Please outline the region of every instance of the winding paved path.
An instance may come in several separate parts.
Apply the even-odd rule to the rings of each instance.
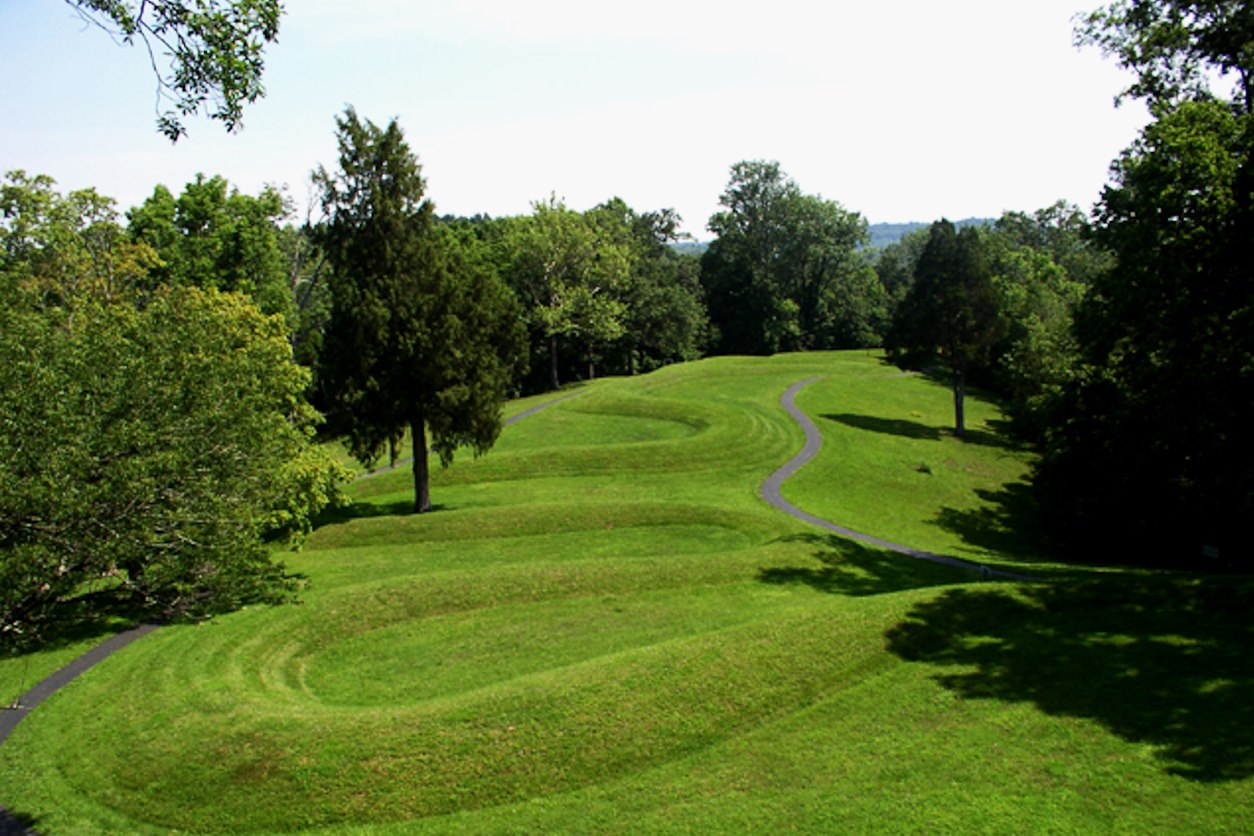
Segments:
[[[99,643],[67,665],[47,677],[19,697],[15,704],[0,710],[0,746],[17,726],[36,707],[55,692],[113,653],[156,629],[158,625],[145,623],[117,634]],[[32,836],[36,834],[0,805],[0,836]]]
[[[810,514],[796,507],[782,497],[781,488],[784,482],[818,454],[822,443],[821,435],[815,425],[795,404],[796,393],[819,377],[811,377],[794,384],[783,395],[780,402],[805,432],[805,443],[801,451],[766,480],[760,488],[761,495],[768,504],[800,520],[848,538],[913,557],[978,572],[983,576],[1019,580],[1030,580],[1028,576],[992,569],[975,563],[916,549],[856,531]],[[155,624],[142,624],[104,640],[66,666],[50,675],[21,696],[15,706],[0,711],[0,746],[26,716],[49,696],[110,655],[156,629]],[[36,833],[0,806],[0,836],[32,836]],[[538,405],[505,420],[503,426],[509,426],[551,406],[581,394],[574,392]],[[369,478],[409,462],[410,458],[362,475],[357,478]]]
[[[781,489],[784,482],[819,453],[822,443],[822,437],[817,427],[795,404],[796,394],[804,387],[816,381],[820,377],[811,377],[794,384],[781,397],[780,402],[805,432],[805,443],[802,450],[767,479],[760,488],[760,495],[771,506],[809,524],[826,529],[841,536],[876,547],[893,551],[912,557],[977,572],[983,577],[995,577],[1014,580],[1032,580],[1028,576],[989,568],[983,565],[910,547],[850,529],[811,514],[793,505],[782,497]]]

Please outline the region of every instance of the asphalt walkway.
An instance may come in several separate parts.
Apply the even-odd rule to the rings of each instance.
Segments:
[[[760,493],[764,500],[773,507],[802,521],[850,539],[919,559],[927,560],[977,572],[982,576],[1018,580],[1031,580],[1026,576],[994,569],[976,563],[912,548],[848,528],[810,514],[796,507],[782,497],[781,489],[784,482],[818,454],[822,445],[821,434],[815,425],[795,404],[796,393],[820,378],[811,377],[794,384],[782,396],[780,402],[804,431],[805,443],[801,451],[771,475],[761,486]],[[50,675],[21,696],[15,706],[0,710],[0,746],[25,717],[49,696],[110,655],[156,629],[155,624],[142,624],[104,640],[66,666]],[[37,832],[0,806],[0,836],[37,836]],[[574,392],[533,407],[506,420],[503,426],[509,426],[555,404],[582,393]],[[357,477],[367,478],[395,468],[411,458]]]
[[[808,513],[784,499],[781,492],[782,484],[819,453],[822,445],[822,437],[817,427],[795,404],[796,395],[804,387],[821,378],[811,377],[794,384],[781,397],[780,402],[805,433],[805,443],[801,451],[771,475],[761,486],[760,495],[771,506],[804,522],[827,530],[846,538],[915,558],[952,566],[978,573],[982,576],[1014,580],[1032,580],[1028,576],[991,568],[977,563],[914,548],[860,532]]]

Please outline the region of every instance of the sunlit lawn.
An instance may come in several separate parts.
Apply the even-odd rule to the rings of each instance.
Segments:
[[[968,404],[974,443],[948,435],[948,391],[918,377],[902,377],[872,354],[847,353],[707,360],[632,379],[606,379],[508,429],[488,457],[462,458],[435,478],[433,515],[409,516],[410,473],[398,470],[355,483],[356,505],[319,529],[288,567],[309,579],[298,605],[251,608],[204,625],[163,628],[103,663],[35,711],[0,751],[0,801],[46,833],[207,831],[476,832],[1237,831],[1254,812],[1254,731],[1249,584],[1062,568],[1022,527],[1019,488],[1031,456],[1006,444],[991,404]],[[790,383],[822,374],[797,400],[824,431],[823,455],[784,488],[791,502],[848,526],[924,548],[1050,575],[1049,584],[979,583],[978,575],[847,543],[793,522],[758,499],[758,484],[801,446],[801,433],[777,402]],[[0,685],[12,689],[18,667],[50,669],[62,656],[42,654],[0,663]]]

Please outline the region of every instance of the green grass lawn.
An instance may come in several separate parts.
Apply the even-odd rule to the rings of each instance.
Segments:
[[[0,801],[46,833],[189,832],[673,832],[880,831],[1218,832],[1247,830],[1254,811],[1254,709],[1250,583],[1068,567],[1024,528],[1029,508],[1021,486],[1032,456],[1006,442],[993,404],[968,401],[972,442],[950,437],[948,391],[920,377],[901,376],[874,355],[856,352],[704,360],[629,379],[606,379],[506,430],[492,453],[435,474],[432,515],[412,516],[408,469],[354,483],[355,505],[321,526],[287,564],[309,580],[297,605],[250,608],[205,624],[164,628],[102,663],[41,706],[0,750]],[[760,482],[801,447],[802,434],[777,402],[789,384],[821,374],[797,399],[825,435],[822,456],[784,486],[785,496],[808,511],[871,534],[1052,579],[1034,584],[980,582],[977,575],[832,538],[768,508],[757,495]],[[18,669],[52,669],[73,646],[0,663],[0,687],[14,689]]]

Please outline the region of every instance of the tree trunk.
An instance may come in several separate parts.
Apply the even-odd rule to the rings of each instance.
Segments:
[[[595,379],[595,367],[593,349],[593,345],[590,343],[588,347],[587,357],[588,365],[588,380],[590,381]]]
[[[556,390],[560,388],[558,369],[557,340],[556,335],[551,335],[549,339],[550,359],[551,385],[552,389]]]
[[[964,398],[965,394],[965,372],[954,372],[952,385],[953,389],[955,424],[955,435],[960,438],[965,439]]]
[[[415,503],[414,508],[416,513],[424,513],[433,510],[430,499],[428,451],[425,434],[425,419],[421,414],[410,420],[411,429],[413,456],[413,470],[415,493]]]

